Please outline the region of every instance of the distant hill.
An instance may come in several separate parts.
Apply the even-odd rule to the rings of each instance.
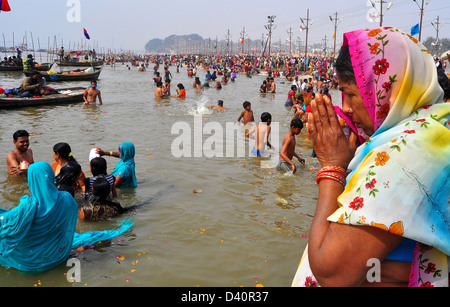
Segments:
[[[204,40],[200,35],[196,34],[192,34],[190,35],[172,35],[164,39],[158,39],[158,38],[150,40],[145,46],[145,50],[152,53],[170,53],[185,48],[189,43],[196,42],[203,42]]]

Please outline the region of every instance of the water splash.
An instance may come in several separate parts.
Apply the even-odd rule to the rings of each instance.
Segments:
[[[188,115],[196,115],[200,114],[204,115],[205,114],[212,114],[212,110],[208,108],[207,107],[207,106],[209,102],[209,98],[203,95],[202,95],[199,100],[194,101],[194,104],[189,106],[188,113]]]

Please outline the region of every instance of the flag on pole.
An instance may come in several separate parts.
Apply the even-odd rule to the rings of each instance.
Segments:
[[[411,28],[411,36],[413,36],[419,34],[420,30],[419,24],[416,25]]]
[[[82,29],[84,30],[84,34],[86,38],[86,39],[90,40],[90,37],[86,29]]]
[[[336,38],[336,32],[334,32],[333,35],[332,39],[333,37],[333,39]]]
[[[9,0],[0,0],[0,11],[4,11],[7,12],[11,11],[8,1]]]

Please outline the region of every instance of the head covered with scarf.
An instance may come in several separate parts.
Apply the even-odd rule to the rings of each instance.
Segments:
[[[427,282],[436,285],[448,285],[448,255],[450,255],[450,211],[449,207],[450,139],[450,131],[446,124],[450,118],[450,104],[443,103],[443,91],[439,84],[434,60],[427,49],[413,37],[397,29],[385,27],[385,28],[366,29],[345,33],[343,50],[348,50],[352,74],[340,73],[338,60],[336,64],[339,81],[352,82],[356,83],[362,100],[373,124],[373,135],[368,135],[360,128],[353,125],[352,129],[366,142],[358,148],[353,159],[348,166],[350,172],[344,192],[338,197],[339,209],[327,219],[332,222],[356,226],[367,226],[376,227],[418,242],[414,254],[410,282],[410,286],[421,286]],[[443,272],[439,276],[425,273],[420,261],[427,258]],[[306,271],[301,266],[308,261],[302,261],[293,284],[302,284],[302,277]]]
[[[21,198],[18,206],[11,210],[0,209],[0,265],[7,267],[12,267],[22,271],[44,271],[52,268],[67,260],[72,249],[94,244],[99,241],[110,239],[122,233],[133,225],[126,220],[122,225],[121,229],[110,231],[99,231],[81,234],[75,233],[78,209],[77,203],[69,193],[59,191],[54,184],[54,172],[51,166],[45,162],[36,162],[28,168],[28,182],[31,196],[26,195]]]
[[[120,144],[119,143],[120,158],[121,160],[116,166],[111,173],[114,177],[119,176],[124,179],[123,183],[120,185],[123,187],[137,187],[137,182],[135,172],[135,159],[134,161],[135,153],[135,145],[129,142],[125,142]]]

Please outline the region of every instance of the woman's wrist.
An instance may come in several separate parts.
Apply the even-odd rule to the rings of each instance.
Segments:
[[[345,187],[346,183],[347,172],[345,168],[338,166],[324,166],[318,173],[316,179],[317,184],[318,184],[323,180],[331,180],[335,181],[339,183],[344,187]]]

